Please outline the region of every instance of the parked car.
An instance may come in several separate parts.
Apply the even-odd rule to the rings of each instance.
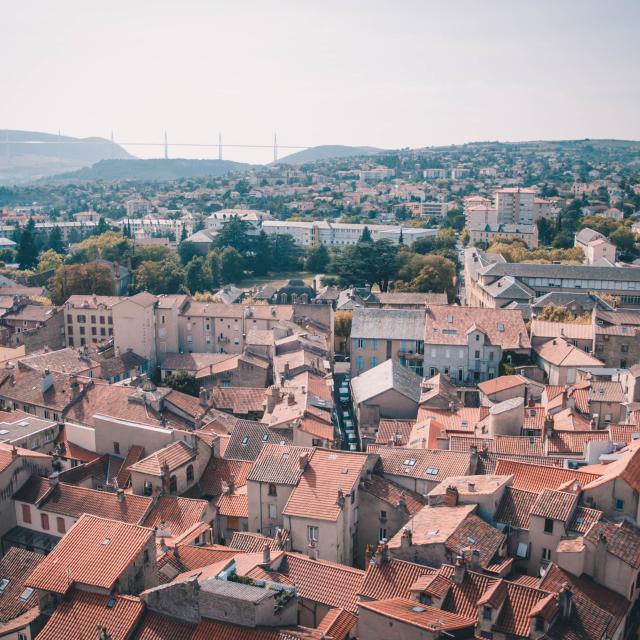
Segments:
[[[345,419],[344,422],[344,426],[346,431],[349,431],[354,430],[354,425],[353,421],[349,419]]]
[[[357,446],[355,443],[351,442],[349,445],[349,450],[353,452],[356,451],[357,451]]]

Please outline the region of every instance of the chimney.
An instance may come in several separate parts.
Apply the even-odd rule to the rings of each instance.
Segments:
[[[270,546],[266,541],[263,547],[263,552],[262,565],[266,567],[270,566],[271,560]]]
[[[571,615],[572,605],[572,593],[571,588],[569,584],[565,582],[562,586],[558,593],[559,609],[560,607],[561,616],[566,619]]]
[[[42,374],[41,385],[41,390],[43,394],[47,392],[53,385],[53,379],[50,371],[47,367]]]
[[[280,396],[278,388],[274,385],[269,388],[267,392],[266,401],[266,409],[268,413],[272,412],[277,404]]]
[[[412,546],[412,530],[406,527],[402,529],[401,542],[401,549],[407,553]]]
[[[288,395],[288,405],[292,405],[295,404],[295,396],[293,392],[289,392]]]
[[[97,635],[97,640],[112,640],[112,636],[108,633],[107,628],[101,625],[97,625],[96,627]]]
[[[345,502],[345,498],[343,490],[340,487],[337,492],[337,498],[336,503],[340,508],[344,507]]]
[[[283,376],[284,380],[289,379],[290,375],[290,368],[289,363],[285,363],[284,365]]]
[[[308,452],[304,451],[299,457],[299,468],[302,470],[306,469],[306,468],[308,464],[309,458]]]
[[[471,554],[471,569],[475,571],[479,571],[481,569],[480,564],[480,552],[476,549],[474,549]]]
[[[13,459],[17,458],[18,454],[18,452],[15,444],[14,443],[11,450],[11,454],[12,458]]]
[[[372,564],[376,564],[373,562],[372,545],[368,544],[367,545],[365,550],[364,563],[365,568]]]
[[[123,503],[125,499],[125,494],[124,490],[119,488],[116,493],[117,493],[117,499],[119,503]]]
[[[546,437],[548,438],[552,436],[554,431],[554,420],[553,416],[546,416],[544,422],[544,432]]]
[[[199,401],[200,405],[204,408],[208,408],[209,402],[209,396],[207,388],[201,387],[199,395]]]
[[[308,546],[308,557],[312,560],[317,560],[318,556],[317,549],[315,541],[311,541]]]
[[[227,481],[227,485],[229,494],[233,494],[235,490],[235,475],[231,473]]]
[[[459,585],[463,582],[465,574],[465,566],[464,561],[462,556],[458,555],[455,560],[454,568],[454,572],[453,579],[455,583]]]
[[[475,492],[475,482],[468,482],[468,491],[471,492]]]
[[[446,489],[444,499],[445,506],[454,507],[458,505],[459,496],[459,492],[455,486],[450,485]]]

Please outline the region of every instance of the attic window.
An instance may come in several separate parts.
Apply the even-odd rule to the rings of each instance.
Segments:
[[[531,436],[529,440],[530,444],[535,444],[535,437]]]
[[[442,333],[445,334],[449,335],[453,335],[457,333],[457,330],[455,329],[443,329]]]
[[[342,468],[341,470],[341,474],[344,475],[348,474],[349,471],[348,468]]]
[[[9,431],[4,429],[1,429],[0,431],[0,435],[5,435],[9,433]]]
[[[461,422],[461,426],[465,426],[464,427],[468,426],[468,421],[466,420],[462,420]]]
[[[4,592],[4,591],[7,587],[8,586],[10,581],[7,579],[1,579],[0,582],[0,593]]]
[[[415,466],[416,462],[416,460],[414,459],[405,459],[403,464],[406,466],[411,466],[411,467]]]
[[[500,322],[498,324],[497,322],[497,327],[498,331],[503,332],[505,331],[505,327],[504,323]]]
[[[435,529],[437,530],[432,530],[427,532],[427,535],[430,536],[437,536],[439,532],[439,529]]]
[[[329,460],[335,460],[337,459],[337,455],[335,454],[329,454],[328,457]]]
[[[451,314],[447,314],[447,322],[449,323],[453,323],[453,315]]]
[[[527,558],[528,554],[528,544],[521,541],[518,545],[516,552],[516,556],[520,558]]]
[[[477,544],[477,540],[475,539],[470,535],[468,535],[467,538],[467,540],[469,543],[474,545]]]
[[[575,520],[576,524],[583,524],[585,520],[583,519],[585,518],[580,516],[575,518],[577,519]]]
[[[439,469],[437,468],[428,467],[425,474],[434,476],[438,475],[439,471]]]
[[[104,538],[106,539],[103,539],[101,544],[104,546],[108,546],[110,543],[110,539],[108,538]]]
[[[19,598],[23,601],[27,601],[31,596],[34,592],[34,589],[28,587],[24,589]]]
[[[265,442],[267,442],[269,439],[269,434],[264,434],[262,437],[262,441]]]
[[[18,426],[22,427],[26,427],[30,425],[29,424],[26,420],[18,423]]]
[[[249,436],[244,436],[241,442],[242,445],[247,445],[249,441]]]
[[[417,613],[421,613],[426,611],[426,609],[422,607],[418,606],[414,606],[416,607],[412,607],[412,611]]]
[[[107,608],[111,609],[115,606],[116,602],[116,599],[112,597],[112,598],[109,599],[107,603]]]
[[[537,413],[536,409],[531,409],[530,411],[530,415],[531,417],[535,417],[537,414]]]

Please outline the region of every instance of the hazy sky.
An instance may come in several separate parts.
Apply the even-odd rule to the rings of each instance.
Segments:
[[[469,141],[601,137],[640,139],[640,0],[511,0],[501,1],[361,0],[106,0],[0,0],[0,128],[28,129],[80,136],[115,134],[116,141],[161,141],[166,128],[170,142],[216,142],[220,130],[226,143],[272,144],[274,130],[282,144],[303,145],[334,144],[370,145],[388,148],[428,146]],[[225,150],[225,158],[268,162],[273,151]],[[171,149],[171,156],[216,157],[218,150]],[[161,148],[128,147],[131,152],[144,157],[161,156]]]

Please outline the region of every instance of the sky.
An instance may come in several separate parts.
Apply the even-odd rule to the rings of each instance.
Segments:
[[[252,162],[272,161],[274,131],[281,145],[310,146],[325,144],[367,145],[385,148],[437,146],[483,140],[602,138],[640,139],[640,2],[636,0],[468,0],[89,0],[0,0],[0,128],[35,130],[77,136],[114,136],[117,142],[162,142],[166,130],[169,143],[217,143],[219,131],[225,143],[267,145],[264,149],[224,149],[224,158]],[[217,157],[217,148],[170,147],[170,157]],[[140,157],[160,157],[162,146],[130,146],[126,149]]]

